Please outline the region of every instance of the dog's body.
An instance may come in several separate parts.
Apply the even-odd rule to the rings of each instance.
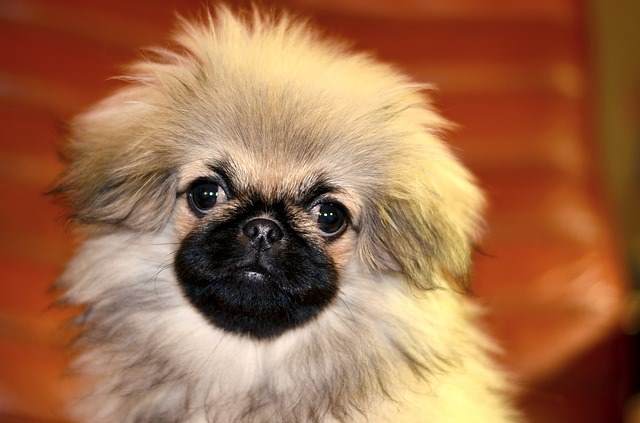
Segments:
[[[483,201],[471,178],[436,136],[445,123],[425,105],[417,86],[391,68],[318,39],[303,25],[254,15],[247,24],[223,9],[205,25],[184,25],[177,52],[157,50],[158,60],[135,65],[131,85],[74,122],[69,153],[70,165],[58,189],[87,231],[87,239],[59,282],[69,303],[84,304],[81,370],[94,379],[93,388],[74,408],[78,418],[94,422],[493,422],[514,422],[517,418],[505,399],[506,382],[489,358],[490,343],[474,325],[475,307],[461,293],[459,281],[465,279]],[[235,265],[249,250],[265,268],[264,272]]]

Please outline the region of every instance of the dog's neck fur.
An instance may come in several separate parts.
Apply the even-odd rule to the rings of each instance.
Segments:
[[[77,414],[92,421],[180,422],[273,422],[300,422],[351,421],[369,418],[377,404],[403,400],[395,395],[421,379],[428,382],[461,366],[465,357],[459,346],[469,338],[462,323],[451,317],[462,314],[456,295],[444,289],[418,294],[406,290],[408,285],[400,282],[397,275],[373,276],[359,270],[355,262],[345,271],[338,299],[313,322],[271,341],[255,341],[224,333],[208,324],[181,295],[172,271],[172,260],[176,245],[168,234],[135,235],[123,233],[100,237],[86,242],[61,280],[68,301],[89,306],[81,318],[85,333],[81,345],[85,351],[77,362],[82,372],[96,378],[92,392],[78,401]],[[98,414],[83,415],[85,409]],[[426,382],[427,391],[434,388]]]

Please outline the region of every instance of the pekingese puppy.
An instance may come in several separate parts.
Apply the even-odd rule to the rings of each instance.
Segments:
[[[490,358],[491,343],[474,323],[476,308],[462,293],[484,201],[472,178],[439,137],[446,124],[419,93],[423,87],[390,66],[326,40],[296,20],[257,13],[241,18],[222,7],[201,23],[183,22],[172,49],[154,49],[149,59],[132,65],[126,87],[74,120],[66,153],[69,163],[55,191],[67,203],[86,238],[60,280],[64,301],[84,306],[80,321],[83,332],[78,368],[92,380],[91,388],[73,409],[77,420],[89,422],[355,422],[498,423],[518,420],[506,397],[507,382]]]

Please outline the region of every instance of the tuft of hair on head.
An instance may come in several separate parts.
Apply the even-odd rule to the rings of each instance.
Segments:
[[[268,119],[249,97],[260,92],[258,83],[250,79],[259,74],[265,84],[288,87],[291,93],[299,90],[284,75],[293,65],[300,85],[332,83],[340,79],[340,89],[334,89],[331,99],[346,102],[345,109],[361,105],[370,112],[352,121],[357,138],[352,147],[329,145],[343,157],[360,152],[359,163],[373,160],[386,163],[384,171],[376,169],[377,186],[362,188],[369,194],[381,187],[380,192],[368,198],[362,228],[358,243],[358,254],[362,261],[374,270],[402,272],[419,289],[437,288],[435,273],[451,280],[450,286],[463,287],[470,267],[472,247],[480,232],[483,198],[468,171],[461,165],[441,139],[441,132],[449,126],[434,110],[420,90],[424,88],[390,66],[372,60],[366,55],[350,53],[342,44],[324,41],[304,23],[283,14],[264,14],[255,9],[240,18],[224,6],[195,23],[182,19],[172,48],[148,49],[150,57],[129,67],[129,75],[120,78],[129,84],[71,122],[69,139],[63,154],[68,165],[52,193],[68,205],[73,219],[81,224],[118,226],[141,231],[158,230],[166,223],[175,204],[179,169],[195,156],[191,150],[206,151],[216,145],[210,140],[225,129],[218,127],[230,123],[226,131],[242,137],[245,114],[235,112],[244,105],[256,109],[260,119]],[[278,54],[286,54],[291,61],[275,60]],[[372,120],[383,120],[385,129],[378,124],[371,124]],[[248,80],[246,68],[255,68]],[[325,68],[332,68],[332,74],[321,74]],[[343,79],[335,75],[343,71],[348,73]],[[253,88],[244,93],[236,87]],[[307,95],[319,101],[321,95]],[[235,95],[236,105],[229,102]]]
[[[303,22],[299,22],[284,14],[263,14],[255,6],[250,13],[237,15],[225,6],[217,6],[213,15],[207,8],[203,17],[193,22],[179,17],[179,29],[175,32],[170,48],[147,48],[144,59],[128,66],[128,74],[115,78],[128,84],[74,119],[69,126],[69,134],[60,154],[66,167],[56,184],[49,192],[70,210],[70,218],[78,224],[120,226],[145,231],[158,229],[166,222],[174,204],[179,169],[187,154],[183,154],[189,142],[198,143],[181,125],[193,104],[207,95],[205,86],[212,77],[211,73],[219,71],[233,72],[234,62],[240,61],[243,44],[276,39],[272,44],[300,41],[301,47],[316,37]]]

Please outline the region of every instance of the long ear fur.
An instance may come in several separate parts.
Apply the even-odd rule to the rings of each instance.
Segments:
[[[370,234],[370,248],[375,258],[373,265],[379,268],[402,272],[417,287],[423,289],[435,288],[434,281],[428,276],[437,273],[444,279],[450,281],[454,288],[465,289],[470,267],[472,249],[481,229],[484,200],[483,195],[474,183],[472,175],[461,165],[448,148],[440,139],[440,132],[447,124],[433,113],[428,105],[420,102],[418,107],[407,116],[408,137],[400,142],[403,146],[401,151],[412,152],[411,156],[393,162],[402,164],[390,171],[389,187],[384,197],[377,202],[377,216],[379,220],[375,234]]]
[[[97,224],[122,225],[141,230],[151,230],[160,227],[167,217],[174,203],[177,180],[174,161],[170,156],[171,149],[162,148],[163,137],[158,128],[154,128],[153,107],[133,100],[145,97],[135,92],[145,89],[140,87],[126,89],[107,99],[71,123],[70,138],[63,153],[67,168],[51,193],[61,199],[70,209],[72,218],[81,224]]]

